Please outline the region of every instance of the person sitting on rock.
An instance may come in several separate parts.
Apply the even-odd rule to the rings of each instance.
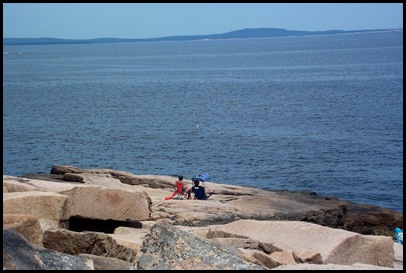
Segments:
[[[194,194],[194,199],[199,200],[206,200],[215,192],[211,191],[208,191],[208,194],[206,194],[205,189],[205,187],[199,185],[199,181],[194,181],[194,186],[192,187],[192,191]]]
[[[187,199],[191,199],[191,189],[188,188],[187,185],[184,184],[183,180],[183,176],[181,175],[178,176],[178,182],[177,180],[175,184],[176,188],[176,192],[181,195],[187,195]]]

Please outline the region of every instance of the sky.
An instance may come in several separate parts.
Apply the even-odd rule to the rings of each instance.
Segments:
[[[320,3],[173,3],[3,3],[3,38],[40,38],[44,37],[53,38],[76,39],[111,38],[155,38],[169,36],[219,34],[247,28],[281,28],[289,30],[317,31],[332,30],[398,29],[403,29],[403,3]]]

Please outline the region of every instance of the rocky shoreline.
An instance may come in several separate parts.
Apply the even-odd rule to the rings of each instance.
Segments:
[[[176,179],[170,176],[136,175],[128,172],[105,169],[93,169],[87,170],[72,166],[53,165],[50,174],[33,174],[22,177],[3,176],[3,238],[10,238],[10,242],[29,241],[26,245],[22,243],[17,244],[23,251],[41,256],[44,251],[52,251],[54,256],[64,254],[82,261],[71,263],[89,269],[310,269],[325,268],[360,269],[403,269],[403,247],[395,241],[393,232],[395,227],[403,228],[403,214],[373,205],[357,204],[331,197],[322,197],[313,192],[270,191],[246,187],[206,182],[206,187],[216,193],[207,200],[164,200],[172,193]],[[3,243],[3,269],[22,268],[21,261],[10,253],[16,253],[16,244]],[[196,249],[207,250],[205,255],[195,254]],[[78,242],[87,242],[87,246],[77,246]],[[89,250],[89,245],[100,245],[95,249]],[[162,238],[163,234],[171,234],[170,238]],[[324,234],[322,242],[318,240],[320,234]],[[42,268],[45,269],[46,260],[42,260]],[[68,263],[58,268],[70,268]],[[46,259],[53,260],[47,252]],[[34,263],[27,267],[34,269]],[[185,180],[190,186],[191,180]]]

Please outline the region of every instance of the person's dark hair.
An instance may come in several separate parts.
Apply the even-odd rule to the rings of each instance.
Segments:
[[[183,181],[181,180],[183,180],[183,176],[181,175],[178,176],[179,180]]]
[[[200,186],[199,185],[199,182],[201,181],[194,181],[195,188],[196,187]]]

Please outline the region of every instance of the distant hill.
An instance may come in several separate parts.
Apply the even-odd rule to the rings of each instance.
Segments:
[[[65,44],[85,44],[108,43],[137,42],[169,41],[181,41],[225,39],[263,38],[274,37],[294,36],[317,35],[326,35],[337,34],[354,33],[365,32],[399,30],[397,29],[386,29],[364,30],[355,30],[347,31],[339,30],[317,31],[302,31],[290,30],[275,28],[249,28],[247,29],[238,30],[220,34],[202,35],[180,36],[172,36],[155,38],[137,39],[107,38],[85,39],[69,39],[47,38],[3,38],[3,45],[42,45]]]

